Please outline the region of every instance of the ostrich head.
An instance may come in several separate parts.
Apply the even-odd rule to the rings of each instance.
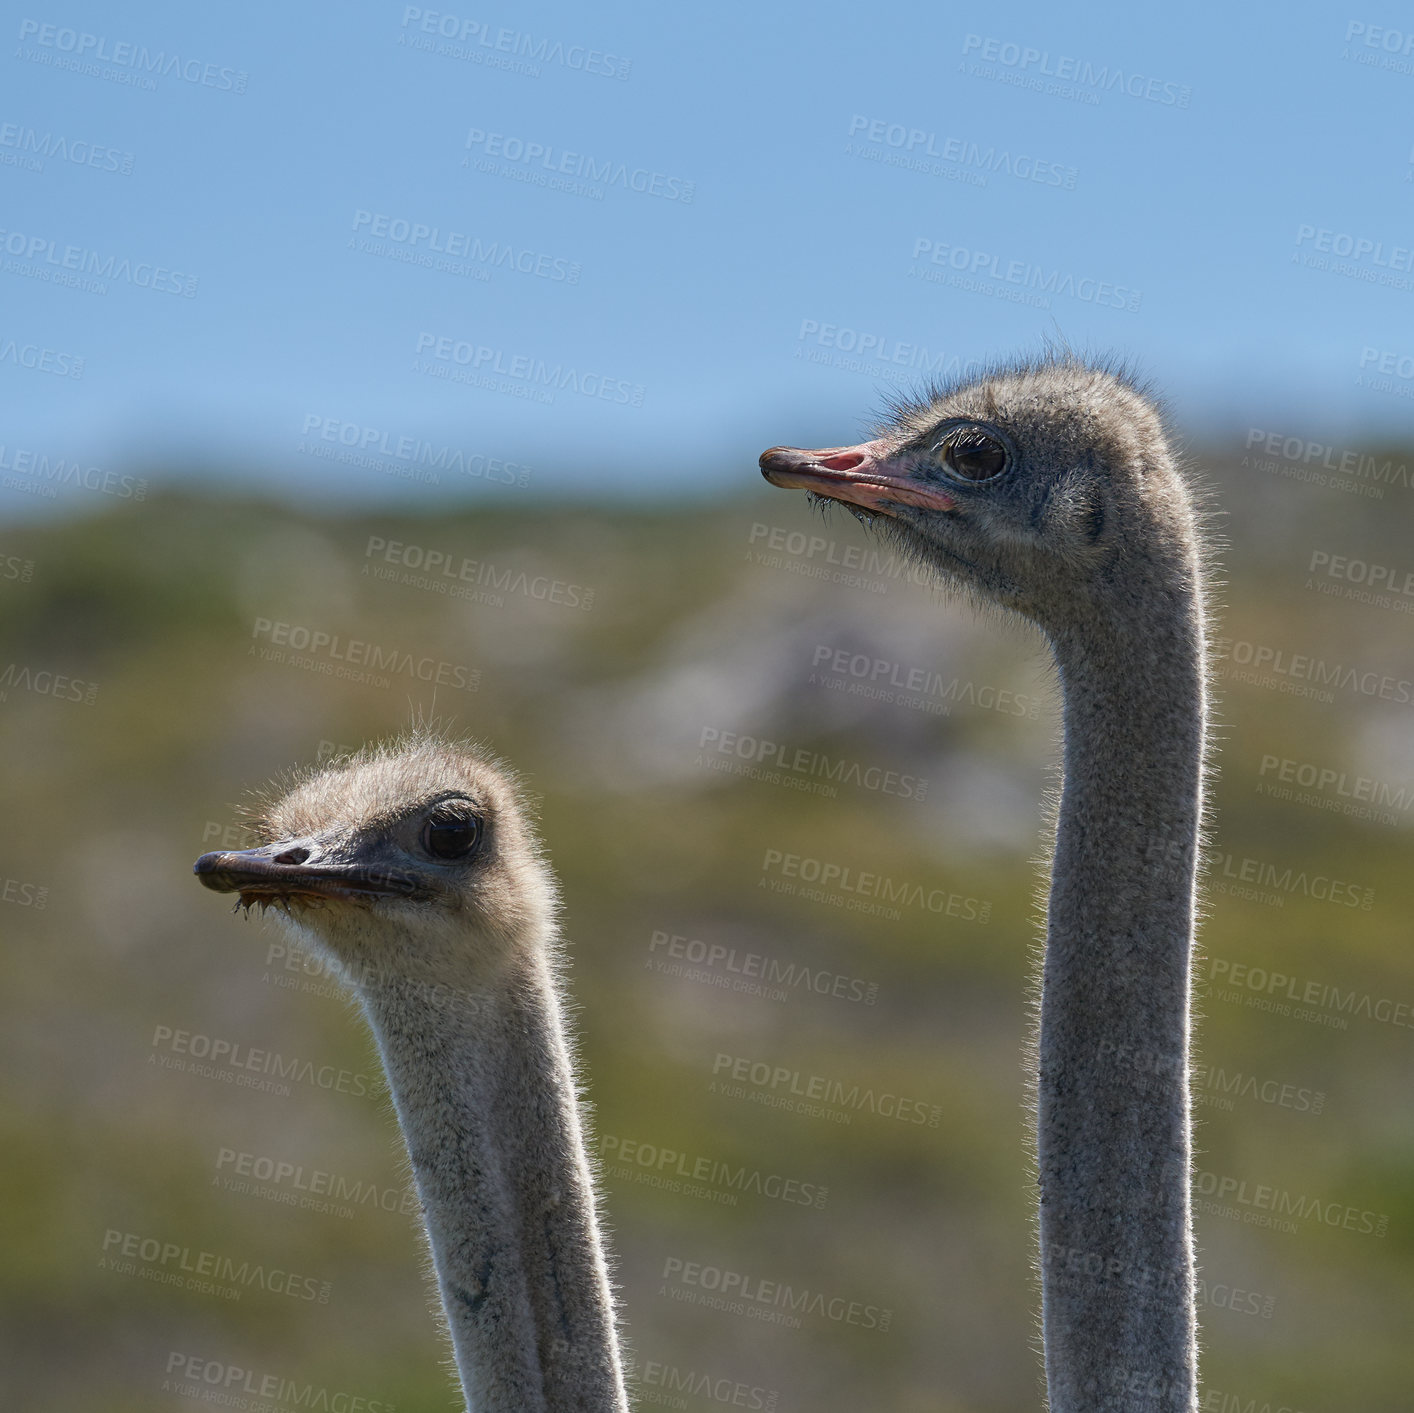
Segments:
[[[425,734],[355,754],[302,776],[263,803],[254,824],[258,847],[203,854],[193,868],[205,887],[238,895],[238,906],[275,906],[292,928],[335,962],[355,985],[398,977],[462,988],[499,971],[527,937],[544,936],[556,905],[553,884],[522,810],[513,777],[480,754]]]
[[[1166,447],[1160,416],[1150,401],[1123,376],[1068,356],[999,370],[972,382],[937,390],[920,400],[897,403],[874,439],[856,446],[809,450],[774,446],[759,458],[763,475],[773,484],[841,502],[863,517],[883,516],[887,533],[949,580],[989,602],[1023,613],[1054,638],[1082,625],[1134,619],[1137,601],[1153,602],[1152,590],[1190,588],[1194,561],[1189,497]]]

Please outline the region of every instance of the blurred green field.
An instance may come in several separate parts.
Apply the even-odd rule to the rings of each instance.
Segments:
[[[980,620],[899,570],[857,524],[780,495],[684,509],[462,504],[436,516],[316,516],[282,507],[165,492],[140,504],[91,496],[66,519],[9,531],[0,545],[0,728],[5,738],[3,1141],[0,1360],[6,1409],[431,1409],[455,1407],[373,1046],[326,978],[287,955],[275,926],[233,915],[189,876],[196,854],[237,838],[240,795],[292,764],[399,729],[421,712],[489,742],[528,775],[565,897],[575,999],[643,1408],[989,1413],[1040,1408],[1024,1076],[1042,796],[1053,785],[1057,710],[1040,642],[1021,627]],[[1209,461],[1227,540],[1216,827],[1200,977],[1198,1136],[1205,1410],[1408,1410],[1408,1333],[1414,1322],[1414,1101],[1411,1097],[1414,720],[1411,598],[1331,576],[1319,555],[1408,570],[1411,490],[1390,482],[1379,497],[1299,481],[1234,454]],[[1334,788],[1306,800],[1261,793],[1283,770],[1271,757],[1380,783],[1387,799],[1374,820],[1342,814]],[[771,760],[800,749],[859,774],[821,795]],[[277,1053],[290,1077],[262,1088],[204,1047]],[[794,1324],[755,1292],[763,1281],[818,1295]],[[1319,696],[1292,656],[1352,667]],[[787,1102],[815,1076],[839,1082],[834,1105]]]

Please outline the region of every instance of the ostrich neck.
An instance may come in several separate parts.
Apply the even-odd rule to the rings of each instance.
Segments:
[[[527,959],[497,985],[468,994],[398,979],[363,993],[363,1003],[380,1048],[420,1196],[444,1308],[470,1413],[619,1413],[627,1409],[607,1273],[596,1224],[591,1173],[585,1157],[574,1085],[551,978],[537,959]]]
[[[1064,692],[1064,776],[1049,901],[1039,1045],[1038,1136],[1043,1315],[1051,1413],[1185,1413],[1196,1408],[1196,1344],[1189,1181],[1191,1154],[1188,1080],[1189,990],[1205,709],[1199,605],[1166,597],[1165,620],[1120,630],[1091,627],[1054,641]]]

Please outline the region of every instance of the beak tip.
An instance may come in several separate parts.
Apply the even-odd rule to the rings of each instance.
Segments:
[[[774,446],[761,453],[758,462],[763,478],[779,488],[792,489],[797,488],[797,483],[789,478],[790,473],[798,471],[812,464],[813,460],[812,454],[797,448],[785,446]]]
[[[222,854],[218,852],[209,852],[200,856],[193,865],[193,873],[205,887],[220,892],[230,891],[226,880],[221,871]]]

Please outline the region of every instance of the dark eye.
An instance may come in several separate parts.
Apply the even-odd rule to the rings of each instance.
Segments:
[[[481,840],[481,821],[475,817],[449,813],[431,815],[424,824],[422,832],[422,845],[433,858],[447,860],[467,858],[475,851]]]
[[[1000,475],[1006,468],[1008,460],[1007,448],[1000,441],[979,431],[969,430],[955,435],[944,443],[941,453],[941,461],[953,474],[967,480],[984,481]]]

